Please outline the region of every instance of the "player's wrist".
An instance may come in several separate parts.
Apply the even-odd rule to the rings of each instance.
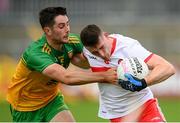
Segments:
[[[145,79],[141,79],[142,86],[142,90],[143,89],[147,87],[147,83]]]
[[[100,84],[101,83],[106,83],[104,82],[108,83],[107,76],[108,75],[104,72],[97,72],[96,75],[97,73],[96,78],[98,75],[99,79]]]

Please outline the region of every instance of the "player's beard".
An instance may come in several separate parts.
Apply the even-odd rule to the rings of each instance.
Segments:
[[[55,44],[64,44],[68,43],[68,34],[67,36],[59,37],[54,38],[53,40]]]
[[[68,43],[69,39],[68,41],[68,34],[66,34],[66,35],[62,37],[62,42],[64,43]]]

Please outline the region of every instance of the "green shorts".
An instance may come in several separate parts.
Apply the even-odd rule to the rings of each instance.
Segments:
[[[13,118],[13,122],[48,122],[58,113],[64,110],[68,110],[68,108],[66,104],[64,102],[63,96],[61,95],[59,95],[54,98],[56,99],[54,99],[44,107],[39,109],[35,111],[18,111],[12,108],[14,107],[10,106],[11,114]]]

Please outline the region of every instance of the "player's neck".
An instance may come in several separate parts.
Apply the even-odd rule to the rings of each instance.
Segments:
[[[113,41],[114,39],[110,37],[108,37],[108,43],[107,41],[109,52],[111,55],[111,50],[113,46]]]
[[[47,37],[47,41],[50,46],[55,49],[61,51],[63,44],[55,43],[57,42]]]
[[[107,49],[106,59],[103,60],[109,61],[111,56],[111,51],[113,42],[112,38],[108,38],[108,40],[106,40],[107,42],[106,41]]]

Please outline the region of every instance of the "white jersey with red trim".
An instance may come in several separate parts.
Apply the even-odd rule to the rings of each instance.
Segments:
[[[110,119],[124,116],[135,110],[142,105],[148,100],[153,98],[153,95],[151,91],[148,87],[144,89],[139,92],[132,92],[124,89],[119,86],[103,83],[99,83],[98,85],[100,92],[100,101],[99,114],[98,112],[99,117],[107,119]],[[142,59],[146,62],[151,58],[152,54],[152,53],[145,49],[138,41],[131,38],[125,37],[121,35],[117,34],[112,34],[108,36],[114,38],[112,46],[110,61],[105,61],[101,58],[92,54],[85,47],[83,51],[83,52],[86,58],[87,58],[93,72],[102,71],[104,71],[112,67],[117,67],[121,60],[128,57],[138,57]]]

